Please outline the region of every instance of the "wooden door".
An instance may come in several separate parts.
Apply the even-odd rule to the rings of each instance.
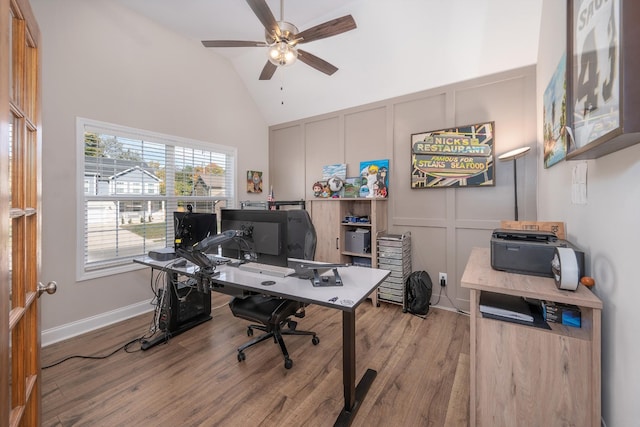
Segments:
[[[41,293],[38,283],[40,266],[41,154],[39,31],[28,0],[0,0],[0,14],[2,18],[0,44],[0,180],[0,310],[0,426],[40,426],[41,393],[40,388],[40,323],[38,298]],[[55,283],[52,282],[48,292],[55,292]]]

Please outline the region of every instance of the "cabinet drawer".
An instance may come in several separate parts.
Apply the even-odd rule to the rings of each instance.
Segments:
[[[405,281],[405,276],[404,274],[400,274],[397,272],[392,272],[390,276],[389,275],[385,281],[384,282],[404,285]]]
[[[381,290],[379,290],[378,297],[381,300],[389,301],[399,303],[403,303],[403,296],[401,295],[396,295],[389,293],[384,292]]]
[[[397,283],[383,282],[379,287],[380,289],[384,289],[393,290],[402,293],[404,288],[403,284]]]

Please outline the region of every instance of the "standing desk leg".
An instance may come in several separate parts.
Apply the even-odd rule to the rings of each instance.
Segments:
[[[343,365],[344,407],[333,426],[349,426],[353,420],[364,398],[377,374],[376,370],[368,369],[356,387],[355,383],[356,367],[355,312],[355,308],[354,311],[343,311]]]

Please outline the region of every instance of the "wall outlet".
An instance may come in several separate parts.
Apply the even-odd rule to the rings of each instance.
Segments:
[[[442,287],[445,287],[447,283],[447,273],[440,272],[439,275],[439,282]]]

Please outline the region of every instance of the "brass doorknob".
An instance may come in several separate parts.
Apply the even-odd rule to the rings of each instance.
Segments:
[[[57,283],[54,281],[50,281],[46,286],[41,283],[43,282],[38,282],[38,290],[37,288],[38,293],[38,297],[39,297],[43,294],[42,293],[46,292],[49,294],[54,294],[57,290]]]

